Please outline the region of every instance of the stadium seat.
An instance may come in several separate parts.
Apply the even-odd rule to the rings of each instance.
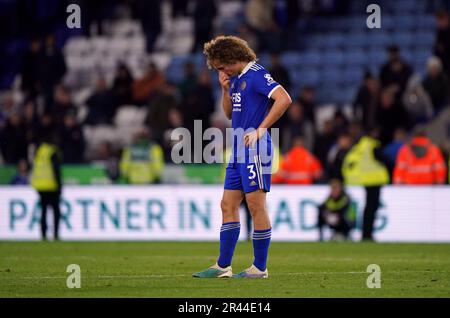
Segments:
[[[114,123],[116,127],[128,127],[139,126],[143,124],[147,114],[147,108],[141,108],[131,105],[124,105],[119,108],[114,118]]]
[[[369,62],[369,58],[367,53],[365,52],[366,51],[353,49],[353,50],[346,51],[344,55],[344,61],[346,65],[357,65],[361,66],[365,65]]]
[[[332,65],[339,66],[343,64],[345,59],[344,56],[343,52],[339,50],[334,50],[330,51],[326,51],[322,56],[322,63],[325,65]]]
[[[299,58],[299,62],[301,65],[312,66],[318,66],[322,62],[321,58],[321,54],[319,50],[309,50],[311,51],[306,51],[300,54]]]

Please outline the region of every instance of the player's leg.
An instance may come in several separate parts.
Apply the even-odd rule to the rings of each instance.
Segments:
[[[244,197],[243,191],[239,190],[229,190],[225,189],[223,195],[221,202],[222,218],[222,224],[220,232],[220,255],[217,262],[220,267],[223,268],[230,266],[234,252],[240,233],[240,224],[239,211],[240,205]]]
[[[266,204],[266,192],[270,191],[270,187],[271,177],[270,173],[263,173],[271,171],[270,162],[263,166],[259,160],[259,156],[255,156],[254,161],[242,165],[240,170],[246,199],[252,217],[254,230],[252,235],[254,256],[254,260],[251,267],[233,277],[239,278],[243,277],[252,278],[268,278],[267,263],[268,252],[271,236],[271,226]]]
[[[231,277],[232,275],[231,263],[234,252],[239,236],[240,231],[239,210],[240,205],[244,196],[242,189],[242,185],[240,181],[240,177],[235,168],[234,165],[230,165],[227,169],[223,196],[221,201],[222,219],[222,223],[220,235],[220,254],[216,264],[205,270],[193,274],[194,277],[202,278]]]
[[[261,276],[267,277],[267,263],[268,253],[271,237],[271,225],[266,204],[266,192],[262,190],[257,190],[257,191],[246,193],[246,199],[252,216],[254,229],[252,238],[253,242],[254,259],[253,264],[260,272],[265,274]]]

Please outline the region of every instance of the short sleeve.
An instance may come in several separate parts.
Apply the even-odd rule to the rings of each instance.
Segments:
[[[255,75],[254,76],[254,89],[259,93],[270,98],[272,94],[275,90],[277,88],[281,85],[280,84],[276,82],[267,70],[262,69],[258,71],[257,71]]]

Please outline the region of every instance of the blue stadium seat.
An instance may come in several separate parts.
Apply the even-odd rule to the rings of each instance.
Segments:
[[[403,48],[407,48],[412,46],[417,40],[415,37],[415,33],[409,31],[407,32],[402,32],[394,33],[392,37],[393,42],[397,44],[399,46]]]
[[[314,68],[302,68],[300,69],[299,70],[295,72],[291,72],[292,78],[293,81],[298,85],[303,86],[307,85],[311,85],[316,86],[320,79],[320,75],[318,69]]]
[[[414,46],[419,47],[431,48],[434,45],[436,36],[435,37],[435,33],[429,31],[425,31],[423,32],[419,32],[414,35],[415,39],[415,41]]]
[[[352,49],[354,50],[349,50],[345,52],[344,56],[345,64],[348,65],[367,65],[370,60],[367,52],[362,50]]]
[[[381,17],[381,29],[384,30],[394,30],[396,26],[395,16],[386,14],[382,14]]]
[[[363,78],[364,68],[360,67],[348,67],[350,68],[345,68],[342,73],[342,79],[341,83],[349,85],[358,86],[360,82],[361,82]]]
[[[368,38],[368,43],[370,47],[375,47],[377,48],[381,47],[383,48],[387,46],[392,43],[392,39],[390,35],[385,32],[381,30],[373,30],[367,34]]]
[[[348,20],[349,29],[357,31],[367,27],[366,23],[367,17],[366,15],[354,15],[356,16],[349,17]]]
[[[337,85],[337,83],[341,81],[342,77],[342,72],[340,68],[330,66],[330,67],[324,69],[320,74],[320,82],[322,83],[333,84]]]
[[[417,22],[416,16],[412,15],[400,15],[395,18],[396,28],[397,31],[403,30],[402,31],[414,30],[418,27]]]
[[[435,17],[432,15],[419,15],[417,19],[417,24],[421,31],[427,30],[432,31],[436,28],[436,24]]]
[[[294,68],[298,66],[299,64],[299,53],[294,51],[290,51],[292,52],[287,52],[283,53],[280,57],[281,62],[285,67],[290,68]],[[268,67],[268,64],[266,64],[266,67]]]
[[[320,51],[316,50],[311,50],[300,53],[299,58],[299,64],[303,65],[312,66],[316,66],[320,65],[321,61],[321,55]]]
[[[337,48],[345,45],[347,40],[348,40],[346,36],[344,34],[340,33],[334,33],[324,36],[323,42],[323,46],[327,49],[332,48]]]
[[[331,51],[326,51],[322,56],[322,63],[325,65],[332,65],[339,66],[343,64],[344,62],[344,55],[342,51],[338,50],[329,50]]]
[[[384,48],[374,48],[370,50],[369,49],[368,53],[371,64],[375,65],[378,67],[385,63],[387,60],[387,54]]]
[[[347,48],[351,48],[362,49],[367,47],[369,43],[369,37],[367,33],[359,32],[355,33],[352,33],[348,34],[347,39],[345,43],[345,47]]]

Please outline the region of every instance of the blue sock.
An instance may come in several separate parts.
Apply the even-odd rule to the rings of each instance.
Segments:
[[[254,230],[253,236],[253,240],[254,260],[253,265],[257,267],[258,269],[262,271],[266,270],[268,251],[270,243],[271,237],[271,228],[264,230]]]
[[[239,237],[240,231],[240,222],[230,222],[222,224],[220,234],[220,254],[219,258],[217,262],[220,267],[224,268],[231,265],[231,263],[235,248]]]

